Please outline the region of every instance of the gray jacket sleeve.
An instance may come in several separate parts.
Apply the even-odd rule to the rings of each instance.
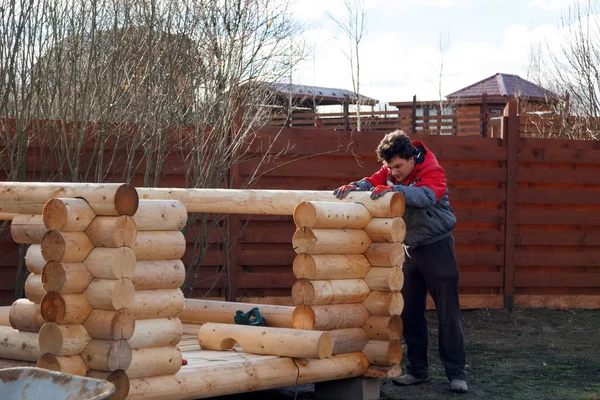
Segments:
[[[427,208],[431,207],[435,205],[437,201],[435,194],[432,189],[424,186],[414,187],[410,186],[398,185],[393,185],[393,191],[402,193],[405,199],[406,206],[410,207],[421,208]]]
[[[361,179],[363,180],[352,182],[351,184],[358,186],[360,191],[370,191],[373,187],[373,186],[370,182],[365,179]]]

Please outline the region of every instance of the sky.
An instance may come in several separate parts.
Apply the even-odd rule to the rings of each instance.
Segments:
[[[531,49],[554,44],[561,35],[561,19],[571,4],[582,0],[365,0],[367,29],[359,53],[361,60],[361,94],[378,99],[382,103],[393,101],[411,101],[414,94],[420,100],[435,100],[448,94],[499,72],[519,75],[523,78],[534,80],[534,76],[529,73]],[[293,72],[292,83],[348,89],[352,90],[350,64],[342,49],[347,51],[349,43],[326,15],[326,11],[343,18],[342,0],[296,0],[292,14],[307,27],[304,37],[310,54]]]

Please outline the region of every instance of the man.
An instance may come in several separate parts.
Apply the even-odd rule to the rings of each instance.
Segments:
[[[405,305],[402,316],[404,323],[404,337],[407,345],[408,361],[405,375],[394,379],[394,383],[401,385],[410,385],[429,381],[427,353],[428,343],[428,326],[426,318],[426,296],[428,289],[436,305],[439,324],[439,352],[452,392],[464,393],[468,391],[467,378],[465,370],[465,352],[458,293],[459,273],[454,251],[454,239],[451,232],[457,223],[449,202],[445,173],[432,152],[421,141],[412,142],[404,132],[397,130],[386,135],[380,143],[376,151],[378,159],[383,165],[381,169],[371,176],[336,189],[333,194],[340,199],[352,191],[371,191],[371,198],[376,199],[388,192],[399,192],[403,194],[406,204],[406,211],[403,217],[406,224],[407,234],[404,242],[407,256],[403,266],[405,281],[402,289]]]

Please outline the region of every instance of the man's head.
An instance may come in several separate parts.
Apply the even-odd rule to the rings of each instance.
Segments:
[[[415,158],[416,150],[409,137],[402,130],[396,130],[386,135],[379,144],[376,151],[377,157],[380,162],[389,168],[391,174],[396,180],[400,182],[407,178],[413,171],[415,164]]]

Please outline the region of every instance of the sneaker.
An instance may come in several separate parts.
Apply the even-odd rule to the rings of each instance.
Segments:
[[[450,391],[456,393],[464,393],[468,392],[468,386],[466,381],[457,379],[455,379],[450,382]]]
[[[412,385],[430,381],[430,377],[424,378],[418,378],[410,374],[405,374],[397,378],[393,378],[392,380],[395,384],[403,386],[410,385]]]

